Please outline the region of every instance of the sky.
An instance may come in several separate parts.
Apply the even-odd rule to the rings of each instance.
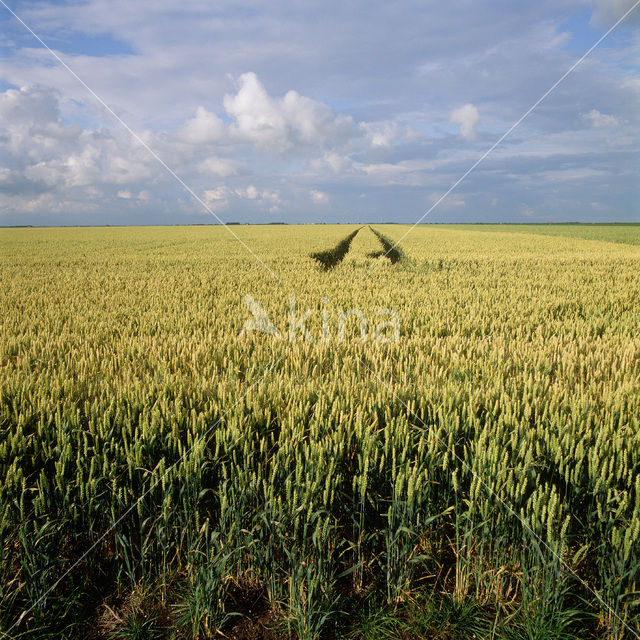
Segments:
[[[373,1],[202,0],[139,2],[129,0],[43,1],[2,0],[82,81],[76,78],[0,3],[0,225],[210,224],[220,222],[436,222],[640,222],[640,5],[447,195],[449,190],[637,0],[513,0]]]

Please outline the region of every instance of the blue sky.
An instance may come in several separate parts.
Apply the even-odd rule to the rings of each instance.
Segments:
[[[193,198],[5,8],[0,6],[0,224],[180,224],[216,222],[203,203],[224,221],[348,222],[371,221],[415,222],[600,37],[633,5],[635,0],[542,0],[535,2],[452,0],[446,3],[400,2],[213,2],[204,1],[136,3],[125,0],[96,0],[88,2],[29,2],[4,0],[180,177],[202,201]],[[425,222],[640,221],[640,11],[640,6],[501,144],[425,218]]]

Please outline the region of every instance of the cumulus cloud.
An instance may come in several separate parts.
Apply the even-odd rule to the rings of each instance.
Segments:
[[[354,138],[364,141],[363,128],[349,117],[337,115],[326,105],[293,91],[279,98],[270,96],[254,73],[241,75],[237,92],[224,99],[229,123],[204,106],[199,106],[193,114],[171,131],[139,130],[139,136],[189,184],[197,187],[207,207],[226,210],[231,204],[244,202],[265,211],[276,212],[284,203],[278,189],[242,184],[252,172],[251,157],[247,155],[246,142],[266,153],[299,155],[301,167],[325,169],[338,172],[351,164],[346,149]],[[60,95],[50,87],[37,86],[0,92],[0,147],[2,154],[0,173],[0,192],[13,199],[7,208],[11,210],[33,211],[45,206],[49,211],[57,210],[59,203],[86,200],[88,210],[100,206],[106,209],[112,204],[132,206],[162,202],[160,191],[177,187],[154,157],[121,127],[84,128],[76,124],[67,126],[61,118]],[[204,181],[236,178],[236,184],[206,185]],[[316,203],[326,202],[328,197],[325,192],[315,191],[310,195]]]
[[[231,134],[238,138],[249,142],[260,149],[280,153],[285,152],[300,144],[312,145],[322,147],[337,143],[347,137],[358,135],[356,126],[351,117],[347,116],[335,115],[330,108],[323,104],[290,90],[281,98],[275,98],[269,95],[255,73],[250,72],[241,75],[238,80],[238,92],[234,95],[225,95],[224,106],[228,115],[236,121],[231,128]]]
[[[610,128],[618,126],[620,124],[617,118],[611,115],[601,113],[601,112],[596,109],[592,109],[591,111],[582,115],[583,120],[595,128]]]
[[[10,122],[15,124],[48,123],[56,123],[59,117],[58,94],[53,88],[41,86],[32,86],[18,89],[9,89],[0,95],[0,117],[3,122]]]
[[[98,186],[108,186],[113,199],[126,200],[143,200],[133,194],[140,191],[139,183],[151,180],[157,171],[149,154],[126,134],[115,135],[108,129],[84,129],[77,124],[67,125],[61,119],[58,93],[49,87],[36,86],[5,90],[0,95],[0,147],[3,167],[0,173],[0,191],[10,199],[2,203],[7,210],[35,211],[41,206],[52,212],[58,210],[62,202],[67,203],[70,212],[82,202],[86,203],[85,211],[95,210],[98,202],[108,200]],[[135,190],[122,187],[126,185],[138,186]]]
[[[450,122],[459,126],[460,128],[459,133],[462,138],[469,140],[475,138],[475,129],[479,120],[479,113],[477,108],[471,103],[468,103],[452,111],[450,118]]]
[[[178,130],[178,138],[192,144],[205,144],[215,142],[221,139],[225,133],[225,127],[223,121],[216,114],[209,112],[204,106],[199,106],[194,116],[186,121],[182,127]]]

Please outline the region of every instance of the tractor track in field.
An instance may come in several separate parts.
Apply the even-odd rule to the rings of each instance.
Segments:
[[[400,248],[396,246],[394,242],[370,226],[367,227],[375,234],[382,245],[383,249],[381,252],[375,252],[369,255],[374,258],[378,258],[381,256],[387,257],[392,264],[403,261],[407,258],[404,253]]]
[[[344,259],[350,248],[352,240],[363,227],[360,227],[341,240],[334,248],[325,251],[312,253],[310,256],[319,262],[325,270],[329,270],[335,267]]]
[[[352,241],[355,237],[365,226],[362,226],[357,229],[348,235],[333,248],[325,251],[311,253],[310,257],[318,261],[325,271],[335,268],[345,257],[350,249]],[[367,227],[378,239],[382,246],[382,250],[369,253],[367,256],[376,259],[382,256],[389,259],[392,264],[406,260],[406,257],[403,251],[394,245],[393,241],[374,229],[369,224]]]

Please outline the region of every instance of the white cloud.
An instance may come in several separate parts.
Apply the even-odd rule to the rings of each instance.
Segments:
[[[125,132],[116,137],[107,129],[88,130],[76,125],[64,125],[61,119],[57,92],[45,87],[29,87],[18,90],[10,89],[0,94],[0,114],[2,118],[0,137],[5,173],[2,190],[10,195],[21,192],[26,196],[40,192],[57,193],[58,199],[68,201],[73,195],[68,191],[102,184],[116,186],[128,185],[150,179],[157,170],[148,153]],[[112,197],[120,197],[117,192],[124,189],[113,189]]]
[[[397,135],[398,127],[397,123],[390,121],[385,122],[365,123],[362,126],[372,147],[390,147],[394,141]]]
[[[298,145],[309,145],[320,147],[343,142],[346,136],[358,136],[358,130],[351,117],[335,115],[326,105],[299,94],[295,91],[289,91],[281,98],[274,98],[269,95],[255,73],[249,72],[241,75],[238,80],[239,87],[236,95],[225,95],[224,106],[228,115],[236,121],[231,128],[231,134],[238,138],[249,142],[260,149],[280,153],[288,151]]]
[[[236,193],[242,197],[245,197],[252,200],[258,199],[259,193],[255,186],[250,185],[244,190],[236,190]]]
[[[598,109],[593,109],[586,114],[582,114],[582,118],[594,128],[610,128],[618,126],[619,122],[617,118],[611,115],[601,113]]]
[[[452,111],[450,118],[450,122],[460,126],[460,136],[465,139],[473,139],[475,136],[475,129],[479,120],[479,113],[477,108],[472,103],[468,103]]]
[[[256,187],[251,184],[245,188],[239,188],[234,190],[233,193],[240,198],[255,201],[259,204],[263,204],[268,201],[271,205],[281,203],[279,191],[265,189],[261,191]]]
[[[362,165],[359,168],[367,174],[377,176],[386,176],[394,174],[402,174],[413,171],[413,167],[408,163],[404,162],[395,164],[391,163],[381,163]]]
[[[352,170],[353,164],[351,158],[346,155],[330,151],[329,151],[322,154],[322,156],[313,160],[311,164],[314,169],[321,171],[328,167],[330,171],[337,174],[341,174]]]
[[[105,139],[97,140],[91,139],[91,133],[84,133],[79,142],[79,149],[71,151],[61,164],[54,160],[50,161],[49,165],[59,171],[65,186],[69,187],[86,186],[97,184],[126,185],[136,184],[154,178],[158,172],[157,165],[144,149],[137,148],[127,140]]]
[[[235,96],[225,95],[224,100],[225,109],[229,116],[233,117],[236,121],[233,131],[236,136],[254,143],[258,147],[267,148],[277,151],[285,151],[290,145],[287,136],[285,119],[275,100],[270,97],[254,73],[246,73],[239,77],[240,88]]]
[[[0,95],[0,117],[2,121],[16,124],[21,123],[37,123],[41,125],[48,123],[56,123],[59,117],[58,96],[56,91],[48,87],[37,86],[19,88],[19,90],[9,89]]]
[[[312,189],[309,193],[313,202],[316,204],[327,204],[329,201],[329,197],[328,193],[318,190]]]
[[[261,198],[262,200],[271,202],[273,204],[281,204],[282,202],[280,194],[277,190],[263,190],[261,194]]]
[[[217,209],[226,209],[229,204],[229,191],[225,185],[214,189],[204,190],[202,198],[206,205],[215,211]]]
[[[231,161],[222,158],[214,157],[209,157],[198,164],[198,169],[202,174],[211,175],[222,177],[226,177],[236,175],[237,171],[234,165]]]
[[[63,180],[63,174],[60,168],[55,163],[38,162],[24,168],[23,174],[27,179],[50,187],[54,186]]]
[[[226,185],[221,185],[215,188],[203,190],[201,197],[205,204],[215,212],[229,209],[236,204],[242,203],[240,209],[244,214],[248,211],[277,212],[280,206],[283,203],[279,191],[271,189],[262,189],[262,190],[251,184],[246,187],[238,188],[231,188]]]
[[[0,92],[0,147],[3,153],[3,166],[0,170],[0,191],[13,200],[8,210],[35,211],[40,205],[51,211],[57,210],[55,203],[89,200],[92,207],[109,208],[109,203],[156,204],[162,199],[161,191],[168,188],[175,192],[176,185],[151,154],[125,131],[117,127],[92,129],[63,124],[60,114],[59,95],[54,91],[43,86]],[[279,100],[268,95],[254,74],[245,74],[237,95],[226,99],[230,114],[237,117],[229,124],[203,106],[198,107],[193,115],[171,132],[139,130],[138,135],[190,185],[196,185],[208,207],[223,209],[236,202],[253,202],[258,209],[275,213],[284,203],[279,190],[242,184],[243,178],[239,175],[234,184],[208,188],[201,183],[207,178],[232,178],[238,175],[238,157],[244,165],[248,160],[246,150],[236,138],[239,134],[257,146],[266,141],[269,151],[299,153],[304,166],[320,159],[335,171],[351,163],[346,154],[332,150],[332,144],[342,145],[341,128],[345,126],[362,138],[361,131],[351,119],[335,115],[330,108],[290,90]],[[328,197],[319,191],[314,198],[319,202]],[[243,173],[252,174],[246,167]]]
[[[225,133],[225,129],[223,121],[216,115],[208,111],[203,106],[199,106],[196,111],[195,116],[187,120],[183,126],[178,130],[178,138],[192,144],[205,144],[215,142],[221,139]]]
[[[135,194],[130,190],[126,189],[124,190],[117,190],[116,196],[121,199],[138,201],[145,202],[149,200],[150,196],[149,192],[146,190],[142,190]]]
[[[299,94],[295,91],[288,91],[281,102],[282,111],[290,131],[304,142],[316,145],[323,145],[326,139],[332,135],[331,129],[343,121],[350,121],[350,118],[335,116],[327,106]]]

